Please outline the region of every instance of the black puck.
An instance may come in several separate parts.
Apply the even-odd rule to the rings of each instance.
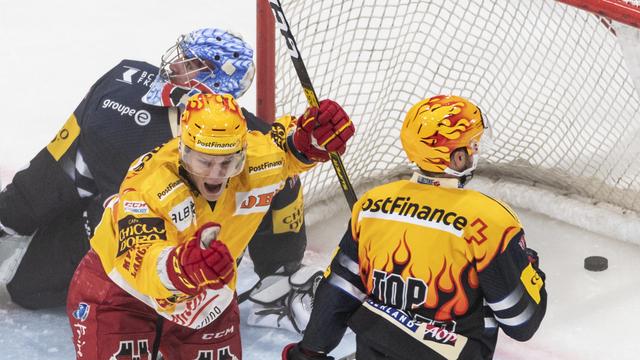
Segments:
[[[607,269],[608,267],[608,259],[604,257],[600,256],[589,256],[584,259],[584,268],[590,271],[603,271]]]

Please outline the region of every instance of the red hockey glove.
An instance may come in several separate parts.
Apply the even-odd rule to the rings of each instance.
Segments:
[[[301,348],[299,344],[295,343],[291,343],[286,346],[283,350],[282,355],[282,360],[334,360],[334,358],[326,355]]]
[[[201,226],[191,240],[176,247],[171,251],[167,260],[167,271],[169,279],[178,291],[191,295],[195,295],[206,288],[219,289],[232,280],[234,275],[234,261],[225,244],[216,239],[221,225],[210,222]]]
[[[297,150],[301,152],[309,159],[315,161],[325,161],[329,160],[328,152],[335,152],[342,154],[346,151],[346,143],[348,139],[352,137],[355,131],[355,127],[342,107],[337,103],[331,100],[324,100],[319,103],[319,108],[308,108],[302,116],[298,119],[297,128],[293,136],[293,143]]]

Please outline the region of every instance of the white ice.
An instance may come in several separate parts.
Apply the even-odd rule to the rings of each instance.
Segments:
[[[123,58],[136,59],[158,64],[160,56],[178,34],[200,27],[213,26],[231,29],[244,35],[250,43],[255,44],[255,1],[234,1],[182,2],[162,0],[123,1],[70,0],[66,1],[0,0],[0,97],[4,102],[0,125],[0,178],[6,185],[14,172],[36,154],[54,135],[95,80]],[[520,344],[501,335],[495,359],[637,359],[640,349],[635,331],[640,317],[640,280],[637,276],[640,271],[640,248],[636,245],[606,237],[524,209],[516,208],[526,229],[528,244],[539,251],[542,267],[546,273],[549,302],[547,315],[539,331],[531,341]],[[63,310],[26,311],[10,303],[3,289],[0,293],[0,359],[44,358],[53,360],[74,358],[70,331]],[[299,336],[283,331],[243,327],[244,359],[278,359],[280,350],[286,343],[298,340]],[[333,218],[314,223],[309,227],[310,249],[309,257],[326,261],[328,252],[337,242],[346,224],[347,213],[336,212]],[[603,255],[609,259],[609,269],[599,274],[583,270],[583,258],[589,255]],[[250,265],[246,262],[241,269],[241,287],[249,287],[254,280]],[[20,249],[15,244],[1,246],[2,258],[18,259]],[[342,355],[354,349],[352,335],[340,345],[337,354]],[[591,218],[591,228],[608,225],[609,217]],[[255,96],[253,90],[241,100],[251,110]],[[10,266],[4,262],[0,267],[0,280],[6,281]],[[242,305],[243,323],[246,318],[246,305]],[[570,214],[573,210],[570,206],[563,211]]]
[[[511,340],[501,333],[495,359],[564,359],[568,360],[637,359],[639,347],[635,330],[640,316],[640,279],[636,276],[640,271],[640,248],[635,245],[604,237],[530,211],[516,209],[526,230],[528,244],[539,251],[542,269],[547,273],[547,289],[549,296],[548,311],[539,331],[530,342],[522,343]],[[10,303],[4,291],[0,302],[0,359],[17,359],[44,358],[53,360],[74,358],[71,334],[63,309],[40,311],[26,311]],[[278,359],[281,348],[288,343],[299,339],[298,335],[282,330],[255,328],[244,325],[247,314],[247,303],[241,306],[242,320],[243,358],[249,360]],[[309,252],[307,258],[322,262],[328,259],[326,250],[332,248],[337,242],[346,225],[347,211],[340,211],[329,220],[311,225],[308,231],[313,249],[320,253]],[[603,272],[588,272],[583,267],[583,257],[595,254],[605,256],[609,261],[609,269]],[[241,288],[246,288],[252,284],[255,278],[248,261],[241,265]],[[335,354],[344,355],[354,350],[354,340],[351,334],[341,344]]]

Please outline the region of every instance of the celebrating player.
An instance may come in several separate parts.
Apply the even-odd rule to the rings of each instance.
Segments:
[[[353,135],[354,129],[350,119],[338,104],[330,100],[321,101],[318,108],[310,108],[298,120],[285,116],[276,121],[269,135],[247,130],[246,121],[240,108],[231,95],[197,94],[190,97],[180,121],[180,136],[142,156],[132,163],[118,194],[110,200],[91,240],[91,249],[78,266],[70,285],[67,312],[72,329],[77,358],[101,359],[116,358],[133,349],[140,359],[158,349],[169,359],[241,358],[238,309],[235,295],[236,263],[258,227],[274,196],[284,185],[286,179],[312,167],[315,162],[328,160],[327,151],[344,152],[347,140]]]
[[[0,197],[0,237],[5,231],[11,234],[34,235],[14,277],[7,287],[12,301],[26,308],[34,309],[65,305],[68,286],[74,270],[89,248],[89,239],[103,211],[103,201],[117,192],[131,162],[141,155],[169,140],[177,134],[180,100],[186,95],[198,92],[208,93],[215,92],[241,96],[251,84],[254,74],[253,49],[238,36],[222,30],[209,28],[194,31],[179,38],[163,57],[160,69],[145,62],[124,60],[97,81],[50,144],[32,159],[29,167],[17,173]],[[300,183],[294,175],[271,202],[271,208],[249,246],[256,273],[262,278],[277,272],[286,275],[296,273],[306,246],[306,239]],[[242,109],[249,129],[267,132],[270,127],[252,114]],[[263,170],[270,170],[266,164]]]
[[[515,213],[505,204],[484,194],[463,188],[472,175],[477,163],[481,140],[486,124],[479,108],[464,98],[453,96],[437,96],[420,101],[409,110],[399,135],[407,157],[421,169],[408,180],[392,182],[369,190],[354,206],[351,221],[328,271],[318,287],[310,320],[301,343],[285,346],[282,358],[292,360],[331,359],[327,354],[336,347],[349,325],[356,334],[356,359],[492,359],[500,329],[515,340],[526,341],[536,332],[545,314],[547,299],[543,272],[539,269],[537,253],[527,248],[523,228]]]

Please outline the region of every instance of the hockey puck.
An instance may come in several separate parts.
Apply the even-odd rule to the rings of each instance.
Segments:
[[[608,259],[604,257],[600,256],[589,256],[584,259],[584,268],[590,271],[603,271],[607,269],[608,267]]]

